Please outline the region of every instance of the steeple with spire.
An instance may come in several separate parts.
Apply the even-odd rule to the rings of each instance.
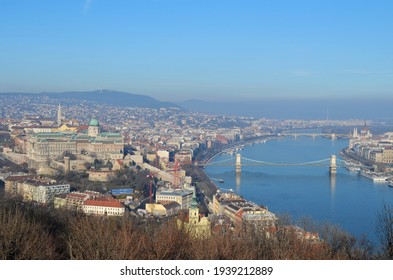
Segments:
[[[199,223],[199,211],[198,204],[196,198],[195,189],[194,192],[192,200],[191,205],[191,206],[189,209],[189,223],[191,224],[195,224]]]
[[[367,139],[372,138],[372,135],[367,125],[367,123],[365,120],[364,126],[361,130],[360,135],[361,133],[361,137]]]
[[[62,118],[61,107],[60,103],[59,103],[57,115],[57,125],[60,127],[62,123]]]

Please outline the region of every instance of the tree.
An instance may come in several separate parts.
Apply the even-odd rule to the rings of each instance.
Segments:
[[[25,161],[24,163],[20,164],[20,166],[22,170],[22,172],[26,172],[25,173],[29,172],[28,165]]]
[[[387,259],[393,259],[393,208],[385,203],[383,208],[378,214],[377,218],[376,231],[382,247],[382,258]]]
[[[89,162],[84,162],[84,168],[85,166],[86,170],[90,170],[92,166],[93,165]]]
[[[98,170],[102,167],[103,163],[101,160],[95,159],[93,163],[94,166],[96,170]]]
[[[108,170],[112,170],[113,166],[112,162],[108,160],[107,164],[106,162],[106,167],[107,167],[110,169]]]
[[[71,161],[72,160],[76,160],[77,158],[72,152],[67,150],[68,151],[64,151],[62,155],[62,159],[65,157],[69,157]]]

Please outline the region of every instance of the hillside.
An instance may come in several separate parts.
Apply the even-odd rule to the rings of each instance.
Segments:
[[[66,92],[50,93],[5,93],[0,93],[0,96],[5,97],[13,97],[17,96],[30,97],[43,97],[53,99],[54,101],[59,100],[69,99],[89,101],[93,101],[102,104],[125,107],[137,107],[150,108],[173,107],[179,107],[178,105],[171,103],[167,102],[163,102],[148,96],[140,95],[117,91],[109,90],[96,90],[94,91],[83,92],[81,91]]]

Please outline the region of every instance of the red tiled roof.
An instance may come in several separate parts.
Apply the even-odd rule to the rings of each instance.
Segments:
[[[226,136],[221,135],[217,135],[216,138],[216,140],[223,141],[228,141],[228,138],[224,137]]]
[[[85,130],[89,129],[88,128],[88,125],[81,125],[77,127],[77,131],[79,132]]]
[[[99,200],[95,200],[89,199],[84,202],[84,205],[91,206],[109,207],[116,208],[123,208],[124,206],[117,200],[105,200],[107,201]]]

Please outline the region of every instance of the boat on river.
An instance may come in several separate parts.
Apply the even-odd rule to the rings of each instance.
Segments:
[[[345,162],[345,163],[344,167],[349,171],[355,173],[359,173],[361,170],[360,166],[349,162]]]
[[[361,170],[360,173],[360,175],[371,180],[375,182],[386,182],[389,178],[389,176],[382,175],[377,173],[365,170]]]

